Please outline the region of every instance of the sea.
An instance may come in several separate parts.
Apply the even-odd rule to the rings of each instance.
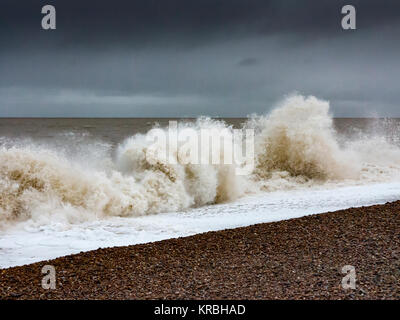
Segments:
[[[379,204],[400,200],[400,119],[388,118],[335,118],[331,116],[329,103],[314,97],[292,96],[265,114],[233,119],[201,117],[195,119],[139,118],[0,118],[0,268],[22,265],[104,247],[123,246],[193,235],[199,233],[283,220],[348,208]],[[228,131],[249,129],[254,133],[253,168],[248,174],[238,175],[235,169],[242,164],[209,163],[203,164],[182,163],[179,158],[179,145],[158,145],[160,155],[155,152],[148,138],[149,132],[156,129],[169,134],[171,122],[179,124],[174,130],[178,133],[189,128],[193,132],[204,130]],[[171,154],[177,158],[177,162],[171,162],[160,154]],[[223,147],[218,146],[216,152],[223,154]]]

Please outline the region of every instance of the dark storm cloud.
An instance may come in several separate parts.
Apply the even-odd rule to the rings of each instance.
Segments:
[[[25,1],[3,0],[0,5],[0,116],[192,116],[202,114],[217,116],[242,116],[254,112],[264,112],[275,102],[285,95],[296,91],[330,100],[334,113],[340,116],[363,116],[377,112],[382,115],[400,115],[397,106],[400,93],[398,81],[400,46],[400,3],[396,1],[361,0],[357,1],[313,0],[199,0],[85,1],[35,0]],[[41,6],[51,4],[57,8],[57,30],[45,31],[40,28]],[[341,29],[341,6],[352,3],[357,9],[357,30],[345,31]]]
[[[208,38],[223,32],[229,37],[229,31],[237,36],[253,33],[270,34],[286,32],[297,33],[337,33],[338,22],[341,16],[340,11],[343,5],[350,4],[347,0],[221,0],[95,0],[91,1],[39,0],[20,1],[10,0],[2,0],[0,18],[2,27],[0,31],[4,38],[24,37],[26,33],[44,39],[44,35],[40,29],[40,8],[46,4],[53,4],[58,10],[58,32],[51,37],[76,44],[81,42],[91,44],[107,40],[114,43],[122,40],[132,42],[141,39],[144,43],[147,38],[159,38],[167,34],[192,36],[197,35],[202,41],[201,34]],[[359,15],[358,19],[359,27],[367,28],[390,22],[399,18],[400,2],[392,0],[352,0],[351,4],[357,7]]]

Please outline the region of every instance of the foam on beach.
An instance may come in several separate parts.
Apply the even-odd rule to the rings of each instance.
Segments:
[[[184,210],[190,208],[232,201],[249,194],[271,191],[306,188],[324,185],[349,185],[396,181],[400,180],[400,149],[382,136],[360,137],[340,143],[333,126],[332,118],[329,113],[329,103],[316,98],[296,95],[289,97],[267,115],[250,117],[243,127],[255,129],[255,168],[249,175],[241,176],[235,173],[236,165],[213,164],[203,165],[179,162],[179,149],[173,146],[165,146],[167,155],[172,154],[178,161],[173,164],[151,151],[152,143],[146,139],[146,134],[137,134],[125,140],[114,151],[104,144],[90,146],[73,154],[62,148],[24,141],[2,140],[0,147],[0,227],[4,228],[17,222],[30,220],[38,224],[45,224],[49,222],[74,223],[96,220],[112,216],[131,217]],[[223,121],[200,117],[195,123],[182,123],[176,130],[190,128],[198,131],[205,128],[220,130],[234,130]],[[222,147],[216,152],[223,153]]]

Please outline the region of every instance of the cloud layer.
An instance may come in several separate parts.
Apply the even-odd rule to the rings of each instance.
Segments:
[[[330,101],[335,116],[355,117],[382,116],[400,116],[398,105],[400,94],[398,77],[400,49],[400,4],[395,1],[351,1],[357,10],[357,31],[344,31],[341,27],[341,7],[348,2],[331,0],[309,1],[207,0],[87,1],[83,3],[62,1],[50,1],[57,9],[57,30],[45,31],[40,28],[41,9],[48,1],[31,0],[27,3],[4,0],[0,6],[0,38],[2,49],[0,53],[0,116],[79,117],[166,117],[206,115],[228,117],[242,117],[252,113],[264,113],[286,95],[295,92],[314,95]]]

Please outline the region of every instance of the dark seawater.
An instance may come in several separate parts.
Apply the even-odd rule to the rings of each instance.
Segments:
[[[68,137],[68,135],[79,135],[87,140],[94,139],[103,141],[112,144],[116,144],[137,133],[145,133],[156,125],[163,127],[168,125],[168,121],[175,120],[179,122],[192,122],[196,119],[154,118],[0,118],[0,137],[5,138],[29,139],[42,141],[51,140],[58,137]],[[356,138],[360,136],[377,135],[383,136],[393,143],[398,144],[399,142],[400,119],[390,118],[379,119],[339,118],[334,118],[334,127],[338,134],[339,140],[349,138]],[[247,118],[227,118],[222,120],[235,128],[239,128],[246,122]]]

